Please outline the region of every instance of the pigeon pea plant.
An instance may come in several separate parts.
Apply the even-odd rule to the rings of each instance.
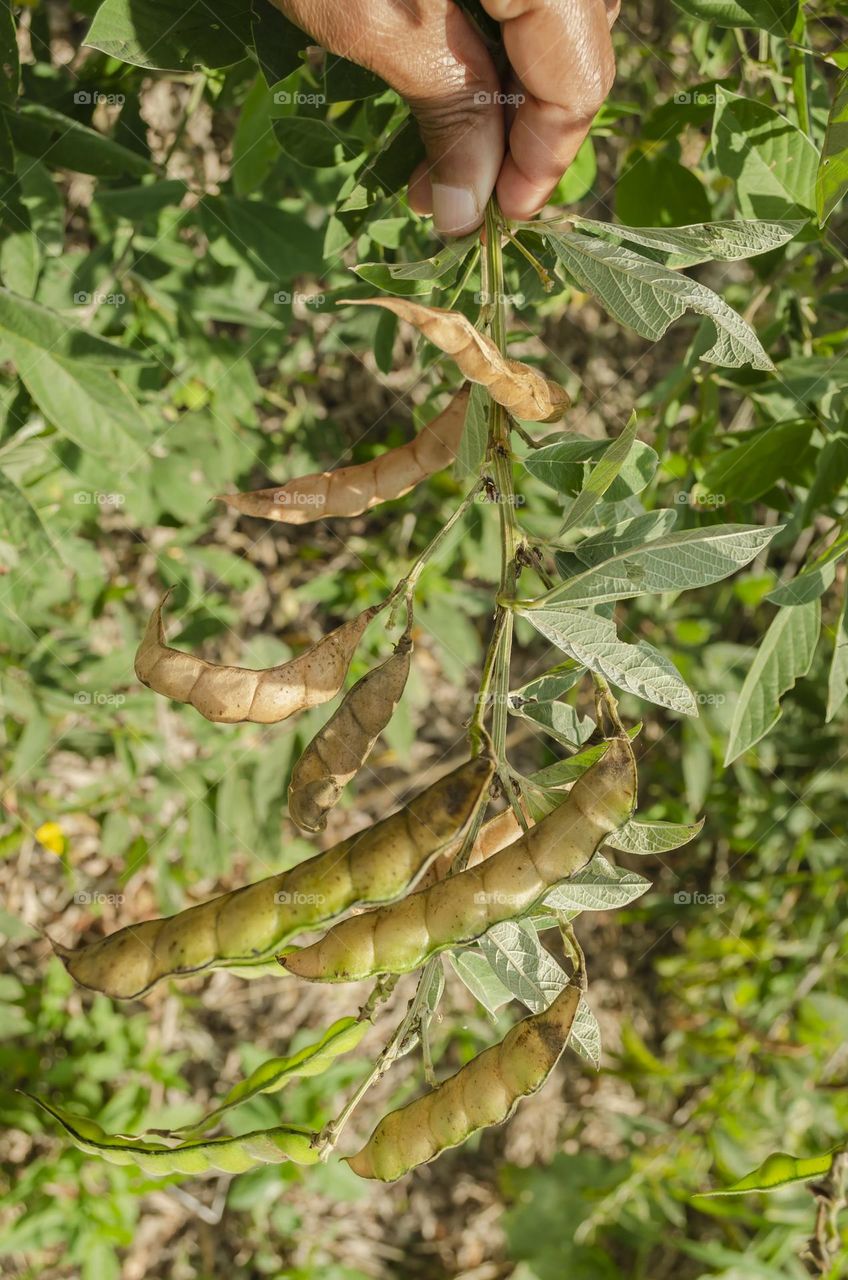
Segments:
[[[432,421],[412,441],[367,463],[224,498],[236,511],[285,524],[358,515],[406,494],[453,459],[467,496],[387,598],[369,602],[300,656],[260,672],[210,663],[165,645],[158,605],[136,659],[140,679],[214,721],[274,723],[336,697],[373,617],[403,628],[394,657],[362,678],[302,755],[291,779],[291,817],[313,832],[387,729],[406,677],[420,578],[482,499],[498,509],[501,557],[491,632],[468,733],[471,759],[358,840],[316,855],[280,877],[62,955],[74,977],[117,998],[140,994],[161,976],[214,967],[259,968],[292,939],[361,905],[386,905],[333,927],[373,935],[378,984],[359,1016],[320,1037],[307,1057],[311,1074],[357,1044],[400,970],[421,968],[416,992],[367,1079],[319,1135],[286,1123],[235,1138],[202,1136],[239,1103],[298,1075],[292,1056],[267,1062],[199,1123],[155,1141],[111,1137],[95,1122],[46,1103],[82,1149],[154,1172],[241,1171],[258,1162],[313,1161],[334,1151],[345,1124],[377,1078],[418,1042],[432,1083],[430,1026],[443,983],[442,955],[488,1008],[516,994],[532,1016],[451,1080],[381,1123],[351,1166],[365,1176],[394,1177],[508,1114],[515,1100],[541,1085],[567,1042],[594,1060],[599,1036],[586,1001],[574,1002],[586,976],[571,922],[578,912],[627,904],[648,882],[607,862],[599,846],[636,853],[670,850],[696,835],[697,826],[634,820],[635,780],[629,776],[601,821],[581,796],[632,750],[611,689],[693,718],[699,702],[668,655],[645,641],[630,642],[626,601],[709,586],[773,550],[788,579],[767,597],[778,608],[740,695],[726,745],[730,763],[770,731],[785,693],[808,669],[821,632],[822,606],[847,547],[840,493],[848,468],[837,331],[817,333],[793,282],[818,243],[836,264],[831,308],[838,314],[846,264],[823,230],[845,189],[845,79],[838,81],[829,119],[821,70],[840,58],[811,39],[799,14],[758,5],[721,6],[728,30],[702,49],[705,81],[686,104],[662,104],[642,122],[645,153],[664,192],[685,172],[668,143],[670,105],[680,105],[689,127],[707,131],[720,213],[693,200],[697,217],[680,218],[680,207],[613,224],[576,213],[509,227],[490,208],[485,237],[471,236],[422,257],[423,230],[398,210],[396,194],[419,155],[414,127],[396,97],[355,66],[305,56],[307,41],[262,0],[229,6],[213,33],[187,15],[163,23],[163,7],[105,0],[87,35],[94,53],[78,73],[19,74],[12,12],[5,7],[1,159],[6,185],[0,328],[3,357],[4,643],[28,657],[33,631],[45,635],[63,590],[51,580],[53,545],[61,546],[64,572],[92,570],[70,492],[101,492],[117,473],[135,527],[171,519],[195,498],[187,463],[204,454],[204,501],[250,468],[228,425],[250,419],[259,384],[232,371],[202,326],[241,326],[267,352],[289,331],[294,282],[356,253],[362,290],[336,278],[314,310],[331,311],[344,299],[382,309],[371,341],[378,370],[389,373],[397,321],[412,325],[470,381]],[[568,400],[560,385],[512,356],[507,300],[524,288],[550,315],[558,279],[570,298],[592,293],[615,320],[656,341],[687,311],[701,321],[679,368],[637,407],[667,444],[694,396],[701,398],[701,430],[675,451],[685,503],[644,509],[639,498],[656,479],[657,450],[637,439],[638,413],[612,443],[537,425],[564,417]],[[223,192],[168,177],[133,127],[142,69],[196,67],[195,93],[242,106],[232,188]],[[121,246],[115,262],[63,261],[61,202],[47,163],[99,178],[91,221]],[[759,294],[741,315],[687,270],[756,259],[779,280],[779,304],[754,334]],[[781,63],[768,92],[742,98],[720,83],[719,51],[749,29],[761,29]],[[519,773],[505,750],[508,717],[530,719],[571,755],[531,777]],[[560,665],[518,690],[510,689],[512,644],[533,629],[563,651]],[[422,904],[446,902],[460,884],[463,912],[398,962],[389,954]],[[314,203],[332,209],[320,233],[290,207],[273,171],[279,157],[312,173]],[[835,716],[848,689],[844,604],[835,629],[827,718]],[[184,415],[185,484],[175,487],[176,453],[163,459],[159,422]],[[718,524],[713,505],[747,511],[765,497],[777,519]],[[110,135],[93,116],[98,95],[124,96],[126,107]],[[704,430],[730,392],[746,409],[723,435]],[[591,678],[598,714],[582,718],[561,698]],[[481,827],[494,771],[512,815]],[[573,967],[570,981],[538,939],[556,928]],[[111,311],[75,312],[77,282],[86,296],[124,297]],[[200,287],[182,234],[203,239],[209,258]],[[324,941],[281,954],[287,971],[305,969]],[[213,549],[182,545],[182,586]],[[539,847],[546,862],[524,883],[519,858]],[[716,6],[688,0],[680,8],[710,22]],[[547,489],[562,509],[554,522],[539,495]],[[636,203],[625,171],[620,209]],[[160,573],[172,585],[176,556]],[[30,564],[44,569],[34,593]]]
[[[635,417],[617,440],[595,451],[595,465],[574,493],[555,537],[531,536],[518,518],[513,435],[525,444],[529,472],[559,485],[559,471],[587,461],[585,442],[566,432],[539,438],[537,424],[562,419],[569,404],[565,389],[509,354],[502,247],[524,231],[547,242],[564,262],[582,251],[582,238],[557,223],[510,228],[493,205],[487,212],[483,263],[484,305],[475,325],[463,314],[403,298],[366,299],[414,325],[473,385],[451,403],[468,402],[457,457],[474,480],[465,499],[380,606],[371,606],[284,665],[260,671],[211,663],[165,645],[161,604],[155,609],[136,656],[136,673],[156,694],[190,704],[210,721],[272,724],[336,696],[367,625],[387,607],[389,628],[402,610],[407,622],[394,656],[354,686],[296,763],[290,790],[290,816],[307,830],[316,830],[391,719],[409,673],[416,584],[424,567],[481,492],[500,512],[501,564],[491,637],[468,733],[471,761],[372,830],[273,879],[166,920],[128,929],[77,951],[57,948],[73,977],[111,995],[136,996],[160,978],[215,966],[261,964],[272,948],[358,903],[398,898],[393,904],[347,918],[311,946],[290,948],[277,958],[295,977],[344,983],[375,976],[379,983],[358,1016],[367,1022],[401,973],[420,971],[416,993],[364,1083],[320,1134],[282,1125],[235,1139],[169,1135],[172,1144],[107,1136],[97,1124],[43,1103],[82,1149],[154,1173],[238,1172],[257,1163],[328,1158],[352,1112],[395,1060],[420,1040],[429,1061],[428,1025],[439,1003],[444,977],[441,956],[511,926],[525,928],[536,972],[550,963],[538,930],[557,926],[574,967],[571,983],[587,983],[571,921],[575,912],[560,904],[556,891],[585,879],[606,886],[609,905],[622,905],[648,886],[641,876],[622,884],[597,850],[607,841],[635,850],[672,849],[697,831],[635,821],[636,765],[611,684],[683,713],[696,713],[695,699],[671,662],[650,646],[619,640],[609,607],[638,593],[700,586],[730,574],[765,548],[774,531],[730,525],[679,534],[667,531],[668,512],[595,526],[590,515],[637,454]],[[541,1087],[568,1042],[598,1038],[591,1013],[563,972],[560,995],[421,1102],[382,1120],[367,1146],[349,1163],[361,1176],[393,1179],[509,1114],[520,1097]],[[596,718],[571,723],[573,747],[593,746],[567,759],[567,778],[524,779],[510,764],[505,743],[515,616],[524,617],[563,650],[569,661],[540,678],[563,691],[589,676],[594,682]],[[246,497],[250,514],[301,520],[305,493],[331,502],[327,516],[370,508],[384,491],[394,495],[411,487],[408,457],[382,454],[363,485],[355,467]],[[718,339],[706,358],[770,364],[751,329],[705,290],[697,303],[714,321]],[[524,835],[469,867],[495,775]],[[736,225],[712,253],[783,244],[793,228]],[[456,850],[445,874],[411,896],[400,897],[452,844]],[[694,227],[676,232],[678,240],[702,252],[712,233]],[[525,569],[545,589],[529,598],[520,594]],[[267,1063],[259,1074],[275,1083],[277,1071]],[[320,906],[304,913],[301,904],[309,896]],[[291,890],[296,881],[313,889],[311,895]],[[556,734],[567,743],[563,717]],[[238,1097],[255,1093],[246,1081]]]

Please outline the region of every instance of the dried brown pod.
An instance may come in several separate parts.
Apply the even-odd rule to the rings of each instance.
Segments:
[[[382,298],[340,300],[353,305],[372,305],[382,307],[415,326],[430,342],[452,358],[465,377],[471,381],[484,385],[493,399],[519,417],[529,421],[548,422],[558,420],[569,406],[570,400],[564,388],[554,381],[548,379],[531,366],[504,356],[493,341],[476,329],[469,319],[461,313],[426,306],[409,298]]]
[[[244,514],[258,518],[298,525],[330,518],[356,516],[382,503],[401,497],[431,475],[451,465],[457,454],[464,427],[470,388],[464,386],[438,416],[423,428],[411,442],[388,451],[369,462],[296,478],[283,485],[246,493],[219,495],[219,499]]]
[[[363,766],[381,733],[388,724],[403,693],[410,669],[412,642],[409,635],[405,633],[388,660],[368,673],[348,691],[338,709],[312,740],[295,765],[289,788],[289,816],[303,830],[313,832],[325,829],[328,813],[337,802],[344,788]]]
[[[367,625],[379,610],[373,606],[334,630],[301,655],[276,667],[257,670],[216,664],[166,645],[162,615],[167,593],[151,615],[135,659],[135,672],[141,682],[162,696],[190,704],[210,721],[228,723],[249,721],[264,724],[279,722],[297,712],[323,703],[334,697],[342,686],[355,650]]]

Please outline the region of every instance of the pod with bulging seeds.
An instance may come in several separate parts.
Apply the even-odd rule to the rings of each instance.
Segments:
[[[298,712],[327,702],[339,692],[365,628],[379,610],[373,606],[334,630],[301,655],[279,666],[258,670],[215,664],[165,645],[162,613],[167,594],[151,615],[135,659],[135,672],[141,682],[162,696],[192,705],[208,720],[223,723],[250,722],[268,724],[279,722]]]
[[[218,495],[220,500],[242,513],[253,517],[296,525],[332,518],[357,516],[385,502],[401,497],[427,478],[451,465],[455,459],[463,433],[470,389],[464,385],[441,413],[406,444],[387,451],[369,462],[296,478],[283,485],[245,493]]]
[[[479,865],[464,870],[384,908],[369,911],[338,924],[314,944],[277,958],[288,971],[312,981],[349,982],[382,973],[404,973],[421,967],[434,953],[475,940],[497,923],[527,914],[556,886],[584,867],[609,834],[627,822],[636,803],[636,770],[631,745],[625,737],[612,739],[603,757],[579,778],[563,803],[514,842]]]
[[[545,1083],[568,1042],[582,997],[578,986],[568,984],[544,1011],[530,1016],[513,1026],[502,1041],[492,1046],[424,1096],[385,1116],[378,1124],[365,1146],[346,1161],[360,1177],[392,1181],[450,1148],[459,1145],[479,1129],[504,1122],[520,1100],[538,1090]]]
[[[338,709],[312,740],[295,765],[289,787],[289,816],[301,829],[312,832],[322,830],[326,826],[327,814],[337,802],[344,788],[359,771],[369,756],[379,736],[388,724],[403,693],[409,673],[412,650],[412,639],[405,633],[388,660],[368,673],[348,691]]]
[[[460,839],[493,776],[493,761],[487,756],[478,756],[448,773],[391,816],[289,870],[221,896],[168,918],[152,920],[123,928],[101,940],[73,950],[51,943],[76,982],[120,1000],[139,997],[162,978],[222,967],[247,967],[263,963],[291,937],[325,924],[358,904],[388,902],[402,894],[437,856]]]
[[[531,421],[549,422],[561,418],[570,403],[569,395],[558,383],[546,378],[533,367],[503,355],[492,339],[477,330],[468,318],[460,312],[433,308],[407,298],[382,297],[367,299],[345,299],[341,303],[380,306],[417,327],[426,339],[452,358],[467,380],[484,385],[493,399],[519,417]]]

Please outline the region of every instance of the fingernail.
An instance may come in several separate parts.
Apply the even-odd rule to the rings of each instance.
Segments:
[[[454,235],[468,232],[476,228],[482,220],[482,210],[478,202],[475,191],[470,187],[441,184],[433,182],[432,189],[433,215],[436,228],[441,233]]]

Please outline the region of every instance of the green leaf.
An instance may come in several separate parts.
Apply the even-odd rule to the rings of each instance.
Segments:
[[[836,564],[848,554],[848,532],[843,532],[823,554],[807,565],[793,578],[774,589],[766,598],[769,602],[783,606],[798,606],[819,598],[833,582]]]
[[[151,358],[88,332],[54,311],[4,289],[0,289],[0,342],[10,337],[21,343],[62,358],[86,364],[113,368],[123,365],[152,364]]]
[[[582,678],[585,669],[579,664],[567,660],[510,693],[509,697],[510,709],[520,709],[523,704],[532,702],[539,703],[551,702],[559,698],[570,689]]]
[[[318,1040],[289,1056],[271,1058],[260,1065],[245,1079],[231,1088],[221,1104],[196,1123],[177,1131],[179,1137],[196,1136],[218,1123],[221,1117],[234,1107],[258,1095],[278,1092],[295,1079],[316,1077],[329,1069],[337,1057],[356,1048],[372,1024],[352,1017],[343,1017],[332,1025]]]
[[[568,979],[564,971],[543,946],[533,925],[527,920],[514,920],[495,925],[478,943],[481,952],[502,984],[531,1011],[540,1012],[550,1004],[552,999],[567,985]]]
[[[471,251],[479,246],[479,235],[475,233],[450,242],[432,257],[414,262],[386,263],[363,263],[353,267],[354,271],[364,279],[391,293],[391,282],[404,281],[417,281],[430,283],[441,280],[451,272],[455,273]]]
[[[101,177],[141,176],[151,172],[153,165],[148,159],[85,125],[47,106],[34,103],[22,103],[16,113],[4,108],[8,125],[17,149],[55,167],[62,167]]]
[[[253,0],[251,18],[251,40],[256,57],[269,87],[277,84],[303,65],[306,48],[314,43],[313,38],[295,25],[269,0]]]
[[[274,87],[271,94],[270,116],[276,141],[284,153],[308,168],[323,169],[340,167],[347,160],[355,159],[358,153],[358,146],[323,119],[287,114],[284,106],[281,110],[276,101],[281,91]]]
[[[589,1062],[597,1071],[600,1067],[600,1060],[602,1040],[600,1026],[597,1019],[584,998],[580,1003],[570,1037],[569,1044],[578,1054]]]
[[[473,384],[469,395],[463,432],[454,465],[454,474],[458,479],[467,481],[471,477],[475,477],[479,474],[486,452],[488,437],[488,412],[489,400],[487,390],[479,384]]]
[[[239,257],[246,257],[261,278],[282,287],[298,275],[320,273],[323,264],[320,232],[309,226],[303,218],[267,203],[230,196],[206,196],[200,206],[202,217],[211,237],[223,236],[228,240]]]
[[[634,411],[625,428],[604,453],[593,469],[569,511],[559,536],[583,523],[587,514],[607,491],[617,477],[633,448],[637,427],[637,418]]]
[[[680,591],[699,588],[727,577],[751,561],[767,546],[780,529],[740,525],[717,525],[674,532],[638,548],[631,548],[566,580],[526,606],[527,612],[556,603],[564,603],[574,607],[620,600],[646,593]]]
[[[567,439],[541,447],[528,454],[523,460],[526,471],[559,493],[577,495],[584,486],[584,464],[588,462],[597,468],[617,442],[572,436]],[[647,444],[634,439],[609,488],[608,499],[617,501],[640,492],[651,480],[656,470],[658,459],[656,452]]]
[[[641,548],[649,541],[662,537],[670,532],[677,518],[677,512],[672,509],[662,509],[629,518],[586,538],[573,548],[573,554],[586,565],[593,566],[635,548]]]
[[[697,173],[681,164],[668,149],[659,150],[656,141],[651,140],[644,146],[637,143],[629,152],[614,187],[615,213],[621,222],[654,226],[674,226],[704,221],[710,218],[711,208],[709,195]]]
[[[516,612],[527,618],[538,631],[567,654],[591,670],[603,675],[613,684],[649,701],[686,715],[697,716],[697,704],[693,695],[672,663],[644,640],[630,645],[618,639],[613,623],[592,613],[582,612],[562,606],[526,609],[518,605]]]
[[[589,717],[580,714],[575,708],[557,701],[527,702],[522,705],[515,705],[511,695],[510,700],[510,711],[537,725],[546,733],[571,750],[576,750],[586,742],[596,727],[594,721]]]
[[[779,36],[788,37],[792,31],[797,17],[798,0],[788,0],[787,4],[781,0],[673,0],[677,7],[691,16],[720,26],[767,30]]]
[[[664,335],[671,323],[689,311],[705,316],[715,327],[716,341],[703,355],[704,359],[729,367],[751,364],[756,368],[772,370],[773,365],[750,326],[713,291],[693,280],[627,249],[593,237],[545,229],[544,234],[567,273],[583,288],[594,294],[614,318],[631,327],[642,336],[656,341]]]
[[[836,628],[833,653],[829,670],[826,721],[830,722],[838,712],[848,695],[848,584],[843,589],[843,597]]]
[[[712,1197],[771,1191],[783,1186],[824,1176],[830,1171],[834,1151],[840,1148],[834,1148],[824,1154],[806,1158],[799,1158],[783,1152],[771,1153],[761,1165],[729,1188],[700,1193],[704,1197]]]
[[[809,443],[813,425],[808,422],[790,422],[743,434],[736,438],[739,442],[726,449],[708,464],[701,481],[702,487],[722,504],[735,500],[747,502],[754,501],[770,490],[777,481],[791,474]]]
[[[138,224],[147,219],[154,217],[164,210],[179,205],[187,191],[185,183],[177,179],[159,180],[128,188],[97,189],[93,201],[104,214]]]
[[[693,824],[666,822],[643,822],[632,819],[606,839],[605,843],[612,848],[628,853],[640,855],[653,855],[670,851],[685,845],[701,832],[704,824],[704,818]]]
[[[250,42],[251,0],[211,0],[201,5],[189,4],[178,10],[164,0],[104,0],[96,14],[86,38],[86,44],[124,62],[145,68],[171,71],[190,70],[200,64],[213,68],[226,67],[244,58],[246,47]]]
[[[651,886],[651,882],[635,872],[614,866],[598,852],[583,870],[570,877],[567,882],[554,888],[545,898],[543,904],[546,908],[559,912],[602,911],[620,909],[644,894]]]
[[[57,552],[40,518],[23,492],[0,470],[0,564],[7,569],[25,568],[47,556],[55,557]]]
[[[819,635],[821,619],[820,600],[815,600],[809,604],[781,609],[772,622],[759,648],[746,677],[735,707],[724,763],[728,765],[763,738],[781,717],[780,700],[810,668]]]
[[[318,1159],[318,1151],[310,1144],[314,1134],[302,1127],[282,1125],[233,1137],[223,1137],[184,1142],[171,1147],[139,1138],[109,1135],[95,1121],[60,1108],[35,1095],[26,1095],[58,1122],[75,1146],[88,1154],[97,1155],[115,1165],[135,1165],[153,1177],[177,1173],[196,1175],[211,1171],[239,1173],[263,1164],[279,1164],[288,1159],[300,1164],[314,1164]]]
[[[549,203],[556,206],[571,206],[586,196],[593,187],[597,174],[597,162],[593,140],[590,134],[582,144],[566,172],[549,197]]]
[[[816,177],[816,206],[820,225],[824,226],[845,195],[848,190],[848,70],[838,78],[835,88],[833,101],[828,119],[822,153]]]
[[[761,221],[731,220],[674,227],[634,227],[593,220],[578,215],[571,218],[576,227],[598,235],[644,246],[674,256],[674,267],[690,266],[709,261],[728,261],[745,260],[763,253],[770,252],[794,238],[806,226],[806,220]]]
[[[475,946],[455,953],[448,953],[448,960],[458,976],[477,1001],[492,1015],[514,998],[512,993],[495,974],[488,960]]]
[[[819,153],[808,137],[782,114],[762,103],[732,94],[717,86],[712,138],[716,161],[722,174],[733,180],[738,208],[748,218],[796,218],[816,209],[815,184]]]
[[[20,71],[18,47],[15,22],[11,6],[10,0],[3,0],[0,4],[0,102],[11,105],[15,104],[18,96]]]

